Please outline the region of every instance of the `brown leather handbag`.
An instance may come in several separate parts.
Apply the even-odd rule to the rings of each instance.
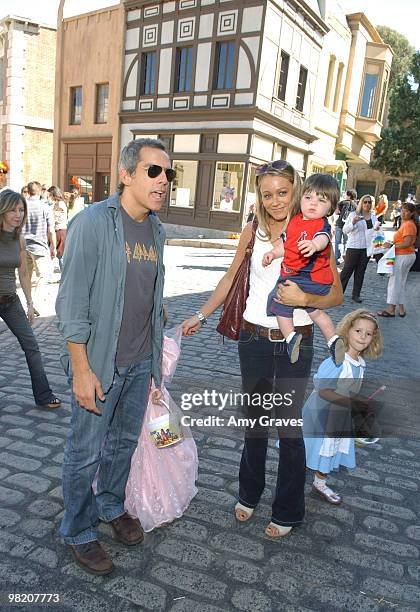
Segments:
[[[251,260],[258,222],[255,218],[252,227],[252,235],[246,249],[244,257],[235,275],[230,289],[225,301],[219,322],[216,329],[221,335],[225,336],[237,341],[239,337],[242,322],[243,314],[245,310],[246,302],[249,292],[249,283]]]

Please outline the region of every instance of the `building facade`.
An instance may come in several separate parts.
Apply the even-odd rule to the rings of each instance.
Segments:
[[[50,185],[52,180],[53,131],[54,119],[54,81],[56,38],[56,30],[35,21],[11,15],[0,21],[0,159],[8,164],[9,170],[6,180],[9,186],[19,191],[24,184],[32,179]]]
[[[355,168],[368,165],[374,147],[380,136],[383,124],[385,106],[392,56],[391,48],[383,42],[376,30],[363,13],[345,15],[336,2],[323,2],[325,18],[330,30],[324,39],[316,104],[317,108],[315,131],[318,137],[313,146],[314,154],[311,158],[312,165],[310,171],[326,171],[334,174],[344,188],[346,184],[347,174],[352,175]]]
[[[329,28],[308,2],[294,2],[251,0],[180,0],[155,3],[129,1],[124,2],[126,9],[126,25],[121,115],[121,145],[138,136],[159,136],[167,145],[177,172],[168,200],[160,214],[163,221],[171,224],[232,231],[240,230],[249,207],[255,201],[254,184],[256,166],[274,158],[287,158],[304,176],[315,135],[313,131],[313,101],[323,38]]]
[[[335,0],[122,0],[120,5],[62,21],[58,34],[57,58],[55,175],[59,184],[69,188],[76,183],[91,201],[103,198],[118,185],[117,160],[120,149],[132,139],[144,136],[161,138],[169,150],[177,175],[160,215],[164,223],[201,230],[240,231],[255,197],[255,167],[269,160],[281,158],[290,161],[303,177],[314,172],[333,173],[345,189],[348,170],[367,164],[380,132],[392,53],[362,12],[346,16]],[[98,104],[108,92],[108,113],[105,121],[98,121]],[[102,44],[112,37],[113,45]]]
[[[119,112],[121,95],[122,47],[124,23],[124,10],[122,4],[62,20],[58,30],[57,42],[55,140],[53,170],[54,182],[65,190],[70,190],[74,187],[78,188],[87,202],[98,201],[108,196],[117,186],[117,167],[119,152]]]

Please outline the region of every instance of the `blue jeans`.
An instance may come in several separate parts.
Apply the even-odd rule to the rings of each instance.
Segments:
[[[347,242],[348,236],[344,233],[342,228],[338,228],[336,225],[335,232],[335,252],[336,262],[338,263],[339,260],[341,255],[340,252],[339,245],[340,247],[341,242],[343,242],[343,254],[344,256],[345,249]]]
[[[50,403],[54,397],[48,382],[43,365],[40,351],[34,334],[18,296],[16,295],[15,299],[11,302],[6,304],[0,304],[0,316],[4,321],[11,331],[16,337],[25,354],[30,374],[33,394],[36,404],[41,405]]]
[[[99,520],[109,522],[124,514],[125,489],[129,473],[132,455],[137,445],[148,398],[151,376],[151,357],[131,366],[116,368],[113,383],[103,402],[96,401],[102,414],[99,416],[80,407],[73,394],[71,427],[65,450],[63,464],[63,493],[65,512],[60,528],[60,533],[68,544],[82,544],[98,539],[96,530]],[[92,490],[92,483],[99,466],[96,497]]]
[[[284,417],[300,418],[308,378],[310,374],[313,354],[313,337],[304,336],[301,343],[299,360],[292,365],[287,354],[285,342],[272,342],[256,333],[241,330],[238,347],[241,369],[243,392],[260,395],[275,393],[293,393],[293,407],[277,409],[277,415],[248,405],[248,415],[254,418],[263,413],[271,418]],[[277,429],[280,440],[280,451],[275,492],[272,507],[272,522],[285,526],[301,525],[305,512],[304,488],[305,480],[305,451],[301,428],[295,428]],[[247,427],[239,474],[239,502],[250,508],[255,508],[258,504],[265,487],[265,467],[268,441],[269,427]]]

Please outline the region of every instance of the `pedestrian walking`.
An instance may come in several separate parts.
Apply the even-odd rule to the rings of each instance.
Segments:
[[[56,255],[58,260],[60,271],[62,270],[62,260],[63,256],[67,231],[67,221],[68,215],[67,206],[64,200],[64,196],[60,189],[55,186],[51,186],[48,190],[49,200],[52,204],[56,237]]]
[[[357,191],[350,189],[345,192],[345,198],[339,202],[336,209],[338,216],[335,225],[335,234],[334,239],[336,263],[338,264],[341,258],[345,254],[347,241],[347,236],[343,231],[344,225],[350,213],[356,209]],[[340,248],[342,243],[343,247],[342,254]]]
[[[156,214],[165,200],[169,184],[176,176],[162,141],[141,137],[129,143],[122,151],[119,166],[120,179],[119,192],[77,214],[69,224],[61,282],[56,304],[59,328],[67,345],[61,359],[72,385],[72,421],[63,459],[63,494],[65,510],[60,532],[78,564],[86,571],[99,575],[111,573],[115,565],[98,541],[97,527],[100,520],[109,524],[116,539],[127,546],[141,543],[144,535],[139,521],[128,516],[124,510],[125,492],[132,454],[136,447],[146,406],[152,375],[157,388],[161,383],[161,358],[163,334],[163,295],[164,273],[163,261],[164,229]],[[92,483],[98,468],[97,491],[93,496]]]
[[[348,240],[345,260],[343,268],[340,275],[343,291],[344,293],[348,283],[352,275],[354,275],[354,280],[352,294],[352,300],[357,303],[363,302],[360,295],[363,284],[366,268],[373,251],[373,244],[374,232],[380,225],[375,215],[371,213],[372,207],[374,201],[372,196],[367,195],[360,198],[356,211],[350,213],[343,228],[344,233],[348,236]]]
[[[402,221],[400,228],[395,233],[393,237],[393,242],[388,242],[383,245],[389,249],[394,243],[396,256],[393,271],[388,281],[387,300],[386,308],[376,313],[382,317],[395,317],[396,309],[398,305],[400,317],[406,317],[406,285],[409,271],[416,260],[415,247],[416,240],[419,232],[419,223],[415,205],[411,203],[406,203],[402,205],[401,213]]]
[[[258,401],[246,405],[247,416],[257,418],[256,427],[247,426],[239,473],[239,497],[235,509],[236,520],[243,522],[251,518],[265,488],[265,467],[269,428],[259,423],[259,418],[268,413],[263,408],[262,397],[276,393],[294,393],[291,410],[294,418],[299,418],[304,399],[307,380],[310,374],[313,354],[313,326],[308,314],[298,307],[329,308],[342,302],[342,294],[333,254],[331,261],[334,279],[330,293],[323,296],[304,293],[294,282],[288,280],[279,290],[278,296],[281,302],[295,307],[294,314],[295,331],[302,334],[299,359],[295,364],[290,363],[284,338],[279,329],[276,318],[267,316],[267,298],[278,277],[278,261],[263,268],[262,260],[268,246],[278,246],[286,228],[288,213],[299,205],[301,194],[301,180],[296,170],[287,161],[278,160],[259,166],[256,170],[256,221],[244,226],[233,262],[210,297],[197,313],[182,324],[184,335],[191,335],[198,331],[212,313],[229,298],[229,290],[235,286],[235,276],[249,256],[248,246],[252,244],[252,256],[250,264],[249,290],[241,325],[238,346],[243,392]],[[265,531],[267,536],[277,538],[288,534],[294,526],[300,525],[304,518],[305,451],[300,429],[291,427],[277,431],[281,437],[277,479],[272,506],[271,519]],[[238,293],[242,293],[246,288],[248,277],[239,276],[243,281],[237,285]],[[285,406],[281,413],[285,416]]]
[[[41,290],[45,287],[51,277],[53,271],[52,260],[56,254],[56,244],[55,223],[53,213],[49,206],[40,199],[40,184],[32,180],[28,185],[29,196],[26,201],[28,213],[23,232],[26,242],[26,251],[27,265],[29,277],[32,283],[33,270],[35,270],[37,277],[34,289],[34,298],[40,299]]]
[[[365,415],[369,422],[374,419],[374,401],[359,395],[366,365],[365,359],[377,359],[383,351],[382,336],[375,316],[363,309],[358,309],[346,315],[337,326],[337,331],[343,339],[346,349],[345,360],[340,366],[336,365],[331,357],[322,362],[314,378],[314,390],[306,402],[302,412],[307,467],[314,470],[313,490],[326,501],[334,505],[341,504],[342,496],[327,486],[327,475],[341,466],[352,468],[356,466],[355,459],[354,439],[350,437],[352,430],[352,411]]]
[[[20,194],[9,189],[5,189],[0,194],[0,316],[15,336],[24,352],[30,373],[33,393],[36,404],[41,407],[52,409],[59,407],[62,403],[52,392],[45,373],[39,348],[31,326],[34,316],[34,311],[31,293],[31,283],[27,269],[26,248],[25,240],[22,235],[22,229],[25,223],[27,214],[27,205],[25,200]],[[24,310],[16,291],[16,268],[18,272],[19,279],[27,304],[27,314]]]
[[[385,222],[385,218],[388,208],[388,198],[386,194],[381,194],[378,199],[374,209],[375,215],[377,218],[380,224],[382,224]]]

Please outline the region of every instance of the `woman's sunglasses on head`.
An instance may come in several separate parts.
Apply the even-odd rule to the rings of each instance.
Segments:
[[[147,173],[150,178],[157,178],[164,170],[168,182],[172,182],[175,179],[176,175],[176,171],[172,168],[164,168],[158,165],[153,164],[155,165],[150,165],[147,170]]]
[[[289,162],[282,160],[275,160],[275,161],[268,163],[263,164],[257,167],[255,172],[257,176],[268,173],[274,170],[281,171],[285,169],[290,166]]]

